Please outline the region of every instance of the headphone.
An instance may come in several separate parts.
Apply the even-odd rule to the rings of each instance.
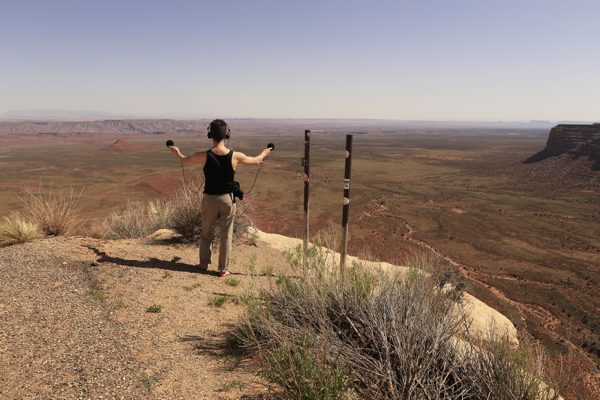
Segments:
[[[229,140],[231,135],[229,126],[228,125],[225,121],[221,120],[217,120],[213,121],[212,121],[207,128],[207,136],[210,140],[211,139],[213,138],[213,134],[210,129],[210,125],[211,126],[213,122],[218,121],[220,121],[224,123],[226,128],[226,132],[223,139]]]

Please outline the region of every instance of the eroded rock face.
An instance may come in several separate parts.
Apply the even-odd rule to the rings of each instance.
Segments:
[[[591,161],[593,161],[592,169],[596,170],[600,170],[600,123],[596,123],[591,125],[580,125],[560,124],[552,128],[545,148],[525,161],[525,163],[531,163],[541,161],[547,158],[560,155],[565,153],[577,158],[585,156]]]
[[[553,128],[550,132],[547,143],[547,148],[566,151],[573,149],[577,149],[583,151],[600,151],[600,123],[590,125],[570,125],[560,124]]]

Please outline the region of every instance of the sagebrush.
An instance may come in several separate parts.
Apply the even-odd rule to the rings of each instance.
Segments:
[[[297,277],[280,276],[272,289],[262,291],[258,300],[250,303],[245,321],[234,333],[238,344],[249,354],[258,357],[263,366],[263,376],[282,387],[291,399],[325,399],[357,397],[372,399],[508,399],[535,400],[556,398],[557,392],[542,384],[543,372],[534,361],[535,354],[512,348],[508,339],[500,333],[491,336],[485,345],[469,334],[469,317],[456,293],[440,284],[439,278],[414,268],[398,271],[373,270],[356,263],[347,267],[343,276],[330,261],[327,252],[318,246],[310,246],[306,265]],[[288,253],[291,264],[298,267],[302,265],[302,250]]]

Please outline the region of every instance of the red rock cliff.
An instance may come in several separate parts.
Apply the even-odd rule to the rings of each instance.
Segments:
[[[549,158],[564,155],[569,160],[575,160],[581,158],[587,158],[591,163],[592,170],[600,170],[600,123],[596,123],[591,125],[580,125],[560,124],[552,128],[549,135],[546,146],[543,150],[528,158],[525,162],[527,164],[539,162]]]
[[[553,153],[574,152],[584,155],[591,155],[600,151],[600,123],[589,125],[574,125],[560,124],[551,129],[547,142],[546,149]]]

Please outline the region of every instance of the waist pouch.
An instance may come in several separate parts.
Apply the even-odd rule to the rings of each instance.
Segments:
[[[244,194],[238,181],[233,181],[231,185],[231,192],[233,195],[233,203],[235,203],[235,199],[236,197],[240,199],[238,200],[243,200]]]

